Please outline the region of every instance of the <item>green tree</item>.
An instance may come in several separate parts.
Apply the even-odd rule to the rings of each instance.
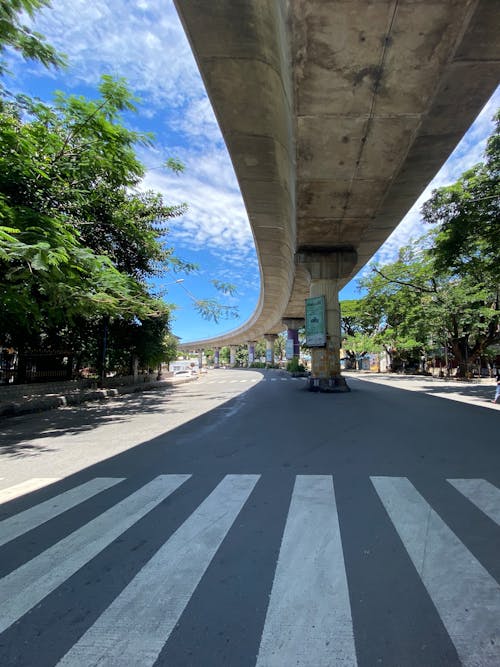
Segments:
[[[374,342],[385,350],[390,360],[390,366],[394,370],[411,365],[417,365],[426,345],[429,333],[428,321],[423,314],[421,295],[428,290],[427,284],[432,272],[432,266],[424,260],[425,252],[419,248],[421,244],[417,243],[401,249],[397,260],[385,266],[381,269],[376,266],[372,267],[372,272],[360,281],[360,286],[368,293],[360,302],[359,307],[363,315],[364,329],[359,333],[366,333],[373,338]]]
[[[495,117],[495,131],[488,140],[484,161],[466,172],[452,185],[437,189],[423,206],[422,213],[425,222],[438,226],[434,239],[435,245],[432,254],[438,271],[448,271],[459,276],[470,277],[483,284],[500,284],[500,264],[499,260],[500,237],[500,110]]]
[[[64,343],[78,346],[79,365],[98,357],[102,373],[106,360],[123,367],[128,352],[147,366],[163,356],[170,306],[151,290],[150,279],[173,272],[194,270],[195,266],[181,261],[165,243],[170,218],[183,214],[186,205],[168,206],[160,194],[138,189],[146,170],[135,154],[138,145],[150,146],[153,136],[128,129],[121,116],[135,111],[135,100],[124,80],[102,76],[98,100],[58,92],[51,106],[25,96],[14,96],[0,88],[0,308],[0,341],[21,349],[35,345],[55,349]],[[21,23],[23,11],[31,16],[37,10],[50,4],[45,0],[0,0],[0,75],[5,75],[5,49],[16,49],[23,57],[36,60],[47,66],[61,66],[65,61],[42,37]],[[194,299],[194,306],[207,320],[238,315],[236,306],[220,304],[216,299]],[[235,286],[212,280],[215,290],[233,296]],[[170,157],[164,165],[178,173],[184,169],[179,161]]]
[[[180,210],[163,205],[160,195],[136,193],[130,189],[139,182],[144,169],[135,157],[134,144],[149,139],[123,127],[118,111],[131,107],[130,96],[123,81],[114,82],[105,76],[101,86],[102,98],[96,102],[59,95],[53,108],[39,103],[24,103],[27,120],[20,105],[6,101],[0,108],[0,143],[5,147],[0,156],[0,257],[0,304],[5,315],[0,335],[15,342],[25,342],[49,328],[60,327],[82,316],[148,317],[164,315],[169,311],[166,304],[150,295],[145,278],[166,265],[172,252],[164,247],[157,237],[165,230],[158,227],[158,221],[179,214]]]
[[[434,225],[433,246],[430,250],[435,274],[445,279],[444,290],[436,280],[436,292],[431,310],[448,338],[451,349],[459,364],[460,374],[467,373],[469,365],[488,353],[488,348],[500,342],[500,264],[499,259],[500,237],[500,110],[495,117],[495,129],[488,141],[484,161],[462,175],[454,184],[435,190],[422,209],[424,221]]]
[[[43,36],[22,23],[23,13],[31,17],[41,8],[50,6],[49,0],[0,0],[0,76],[6,74],[5,51],[10,48],[20,53],[25,59],[38,61],[48,67],[53,66],[58,67],[64,65],[66,59],[46,42]]]
[[[245,344],[237,347],[236,353],[235,357],[236,365],[240,367],[246,367],[248,364],[248,350]]]
[[[438,343],[444,346],[448,354],[452,355],[458,367],[458,374],[464,376],[469,370],[487,352],[488,347],[500,341],[498,301],[495,290],[487,288],[484,283],[477,283],[473,277],[467,275],[461,276],[442,270],[438,273],[432,249],[423,248],[415,255],[411,249],[403,248],[397,261],[380,268],[374,267],[372,273],[361,282],[368,292],[361,301],[365,311],[372,314],[374,329],[372,337],[376,343],[380,343],[389,354],[394,370],[400,365],[416,364],[420,356]],[[423,241],[416,244],[423,246]]]
[[[378,352],[382,350],[382,346],[375,342],[373,335],[377,330],[379,323],[374,319],[370,313],[366,313],[364,309],[364,303],[362,299],[345,300],[340,303],[341,315],[341,325],[342,347],[348,359],[348,366],[351,368],[356,368],[359,359],[366,354],[373,352]]]
[[[279,333],[274,343],[274,355],[276,361],[284,361],[286,356],[286,345],[287,335],[284,333]]]

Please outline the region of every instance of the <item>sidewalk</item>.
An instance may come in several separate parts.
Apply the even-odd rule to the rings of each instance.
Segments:
[[[52,393],[36,394],[36,384],[29,395],[16,395],[15,400],[0,400],[0,419],[20,415],[46,411],[52,409],[74,405],[89,401],[100,401],[126,394],[166,388],[196,380],[198,376],[177,378],[173,376],[165,379],[142,382],[109,388],[98,389],[94,388],[70,388],[63,390],[58,389]]]
[[[386,373],[377,373],[366,371],[343,371],[344,377],[381,384],[409,391],[415,391],[438,397],[456,401],[494,410],[500,410],[500,403],[496,404],[491,403],[495,393],[495,380],[491,378],[477,378],[470,380],[459,380],[436,378],[430,376],[410,375],[401,375]]]

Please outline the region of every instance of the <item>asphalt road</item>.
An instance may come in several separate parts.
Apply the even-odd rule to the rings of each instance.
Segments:
[[[266,667],[377,667],[498,667],[500,663],[500,409],[485,402],[494,389],[451,390],[444,385],[393,387],[384,382],[350,378],[351,393],[330,395],[306,392],[304,381],[279,372],[220,370],[172,390],[125,396],[117,400],[5,420],[0,427],[0,666],[127,666]]]

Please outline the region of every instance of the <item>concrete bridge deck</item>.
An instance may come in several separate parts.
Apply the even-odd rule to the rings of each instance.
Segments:
[[[304,300],[310,293],[312,252],[336,257],[336,289],[340,289],[365,265],[397,225],[455,147],[493,91],[500,78],[500,6],[496,0],[332,0],[220,0],[208,3],[203,0],[175,0],[235,167],[254,237],[261,270],[261,295],[255,311],[249,321],[226,336],[190,343],[190,347],[237,344],[283,330],[282,318],[304,318]]]

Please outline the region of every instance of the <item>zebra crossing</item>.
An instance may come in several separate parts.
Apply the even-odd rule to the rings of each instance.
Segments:
[[[280,543],[255,656],[254,667],[279,667],[292,664],[301,667],[357,666],[356,635],[360,630],[352,613],[348,572],[345,560],[334,475],[297,475],[293,480]],[[105,608],[92,620],[72,645],[52,663],[66,667],[98,665],[154,665],[175,630],[182,630],[182,616],[241,513],[259,495],[260,474],[229,474],[224,476],[143,564]],[[500,586],[498,580],[453,531],[409,478],[374,476],[368,479],[384,509],[386,520],[401,539],[401,552],[407,555],[434,606],[463,667],[497,667],[500,663]],[[176,513],[176,494],[195,480],[191,474],[161,474],[109,505],[98,514],[0,578],[0,634],[30,622],[30,611],[43,608],[48,596],[138,525],[145,517],[167,503],[168,512]],[[126,484],[126,477],[92,478],[0,521],[0,545],[2,549],[46,526],[66,513]],[[497,538],[500,525],[500,489],[485,479],[449,479],[441,483],[471,506],[471,510],[487,518],[492,540]],[[42,488],[39,478],[5,488],[4,502],[21,489]],[[2,657],[3,643],[0,635],[0,664],[10,664]],[[36,650],[43,653],[43,633]],[[79,601],[87,593],[78,590]]]

